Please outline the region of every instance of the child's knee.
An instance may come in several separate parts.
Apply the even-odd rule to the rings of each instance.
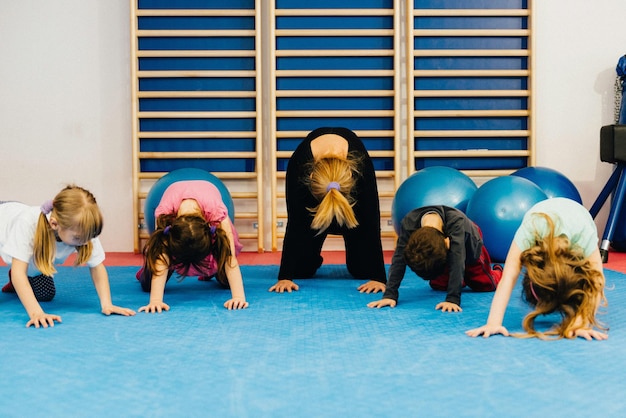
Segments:
[[[28,278],[34,294],[36,298],[39,302],[47,302],[52,300],[56,294],[56,290],[54,282],[53,277],[40,274],[40,275]]]
[[[449,277],[443,275],[428,281],[430,286],[433,290],[442,291],[446,291],[449,279]]]

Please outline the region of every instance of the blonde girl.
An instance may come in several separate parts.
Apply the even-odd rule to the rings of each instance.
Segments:
[[[517,337],[535,337],[543,339],[558,338],[581,338],[602,340],[608,338],[607,330],[597,318],[599,308],[606,305],[604,290],[605,283],[596,227],[588,211],[575,201],[564,198],[552,198],[538,203],[529,210],[516,233],[506,258],[502,279],[495,293],[486,325],[467,331],[467,335],[474,337],[481,335],[485,337],[495,334],[509,335],[508,331],[502,324],[507,304],[520,273],[524,269],[522,285],[523,297],[534,309],[523,320],[522,324],[526,334],[512,334]],[[535,329],[535,321],[538,316],[559,313],[562,320],[546,332]]]
[[[75,266],[86,264],[90,269],[91,276],[100,300],[102,313],[106,315],[117,314],[126,316],[134,315],[134,311],[116,306],[112,304],[107,271],[103,264],[105,254],[98,238],[101,232],[103,223],[100,211],[93,195],[89,191],[71,184],[58,193],[53,200],[45,203],[40,207],[31,207],[18,202],[0,202],[0,256],[10,266],[8,283],[1,290],[8,293],[16,292],[30,318],[25,326],[43,327],[54,326],[55,321],[61,323],[61,316],[45,313],[39,302],[47,302],[54,298],[56,291],[54,280],[55,265],[63,262],[72,253],[77,252]]]

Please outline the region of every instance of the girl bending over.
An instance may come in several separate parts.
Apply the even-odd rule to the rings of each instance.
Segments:
[[[605,279],[603,274],[602,261],[598,246],[597,230],[589,212],[576,202],[565,198],[551,198],[538,203],[529,210],[516,233],[507,256],[502,277],[494,296],[486,325],[466,332],[471,337],[482,335],[486,337],[495,334],[510,335],[502,324],[507,304],[522,268],[525,269],[522,283],[524,299],[535,309],[524,318],[522,325],[527,334],[515,334],[516,337],[565,338],[608,339],[607,330],[597,319],[598,308],[607,304],[604,294]],[[560,314],[562,321],[546,332],[535,329],[535,319],[541,315],[546,315],[555,312]]]
[[[91,276],[100,300],[102,313],[106,315],[117,314],[128,316],[136,314],[133,310],[116,306],[112,304],[107,270],[103,264],[106,255],[98,238],[103,227],[102,216],[94,197],[89,191],[77,186],[67,186],[52,200],[39,207],[31,207],[18,202],[0,202],[0,256],[10,266],[8,283],[2,288],[2,292],[17,293],[30,318],[26,326],[43,327],[54,326],[54,321],[61,322],[61,316],[45,313],[39,302],[51,301],[57,292],[53,278],[56,272],[55,263],[62,264],[70,254],[77,252],[76,266],[86,264],[90,269]]]
[[[242,309],[249,306],[245,296],[241,271],[236,257],[242,249],[237,233],[228,215],[227,209],[216,186],[205,180],[176,181],[166,189],[155,211],[156,227],[144,247],[144,267],[136,274],[143,290],[150,293],[149,304],[138,309],[150,313],[168,311],[169,307],[163,300],[165,285],[174,272],[182,276],[198,276],[199,280],[210,280],[213,276],[224,288],[230,288],[232,297],[223,304],[228,309]]]

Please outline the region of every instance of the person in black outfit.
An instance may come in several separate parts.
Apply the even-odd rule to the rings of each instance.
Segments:
[[[445,312],[461,312],[461,289],[466,285],[475,291],[494,291],[502,277],[502,266],[497,265],[492,268],[491,259],[484,245],[480,229],[460,210],[445,206],[427,206],[410,211],[401,221],[401,229],[389,271],[389,279],[382,299],[368,304],[371,308],[389,306],[394,307],[397,303],[400,285],[405,273],[407,265],[419,276],[428,281],[432,289],[447,291],[446,300],[437,304],[435,309]]]
[[[286,173],[286,200],[288,216],[277,283],[268,290],[280,293],[300,289],[292,280],[313,277],[323,262],[321,252],[323,244],[328,234],[343,236],[346,250],[346,261],[348,272],[355,278],[369,281],[358,287],[359,292],[374,293],[385,290],[386,274],[381,239],[380,210],[374,166],[361,140],[350,129],[325,127],[313,130],[296,149],[289,160]]]

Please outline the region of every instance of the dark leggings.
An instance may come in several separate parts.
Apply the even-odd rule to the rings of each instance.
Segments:
[[[54,282],[53,277],[41,274],[33,277],[28,277],[29,282],[37,301],[42,302],[46,302],[51,301],[54,297],[56,293],[55,283]],[[9,269],[9,279],[11,282],[11,272]],[[11,291],[15,291],[12,288]]]

